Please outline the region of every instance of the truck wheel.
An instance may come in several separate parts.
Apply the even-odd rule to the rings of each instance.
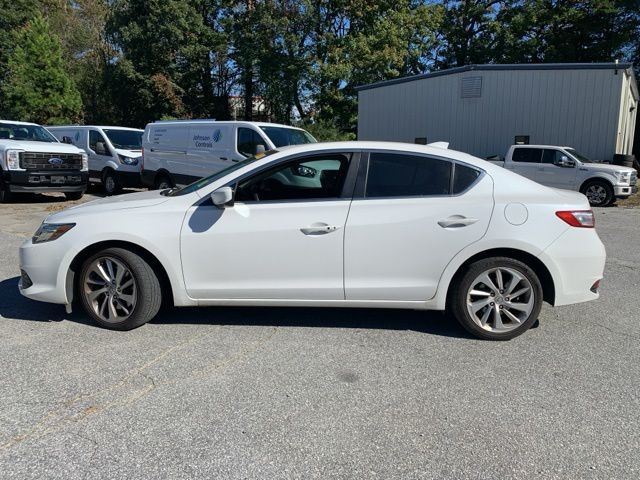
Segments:
[[[107,196],[114,195],[120,193],[121,187],[118,182],[114,171],[110,169],[106,169],[103,174],[102,179],[102,184],[105,192]]]
[[[508,340],[520,335],[530,328],[538,317],[542,305],[543,295],[542,286],[535,272],[524,263],[507,257],[495,257],[480,260],[470,265],[463,274],[459,281],[453,288],[448,304],[455,319],[469,332],[478,338],[490,340]]]
[[[171,180],[168,175],[162,174],[161,174],[156,177],[154,185],[156,190],[164,190],[170,188],[174,186],[172,181]]]
[[[153,269],[143,258],[129,250],[121,248],[108,248],[88,258],[83,264],[79,278],[78,292],[85,311],[101,326],[116,330],[128,330],[141,326],[156,316],[162,304],[162,292],[160,283]]]
[[[0,182],[0,203],[6,203],[10,202],[12,197],[12,193],[10,190],[9,186],[5,184],[2,182]]]
[[[84,193],[84,192],[80,191],[82,192],[65,192],[64,194],[66,199],[69,200],[79,200],[83,197]]]
[[[588,182],[582,187],[581,191],[587,198],[591,206],[598,207],[604,207],[610,205],[614,200],[614,194],[613,187],[608,182],[601,180],[594,180]]]

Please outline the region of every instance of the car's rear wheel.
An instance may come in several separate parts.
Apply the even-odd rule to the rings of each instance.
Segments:
[[[117,330],[129,330],[142,325],[155,317],[160,308],[162,300],[162,290],[158,278],[150,265],[140,256],[128,250],[120,248],[109,248],[90,257],[84,262],[79,279],[78,290],[84,309],[101,326]]]
[[[462,275],[450,298],[450,307],[453,315],[466,330],[479,338],[491,340],[508,340],[520,335],[530,328],[538,317],[542,305],[543,295],[541,283],[534,271],[522,262],[506,257],[494,257],[480,260],[470,265]]]
[[[610,205],[614,200],[614,194],[613,187],[608,182],[597,180],[595,181],[591,181],[584,185],[581,191],[587,198],[591,206],[600,207],[604,207]]]
[[[164,174],[160,174],[156,179],[154,185],[156,190],[164,190],[170,188],[174,186],[169,176]]]

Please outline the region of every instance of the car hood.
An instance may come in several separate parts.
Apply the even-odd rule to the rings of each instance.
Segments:
[[[612,174],[618,172],[632,172],[636,171],[632,168],[619,165],[615,165],[603,163],[585,163],[587,164],[582,164],[581,168],[585,168],[590,171],[597,172],[602,172]]]
[[[141,150],[135,150],[119,149],[115,149],[117,154],[132,158],[136,158],[141,157],[142,153]]]
[[[0,150],[15,149],[36,152],[59,153],[83,153],[84,151],[73,145],[62,143],[47,142],[27,141],[5,140],[0,140]]]
[[[99,199],[83,204],[72,207],[51,215],[45,220],[48,222],[57,223],[71,221],[75,217],[87,215],[95,215],[127,209],[142,208],[161,204],[170,200],[170,197],[164,196],[157,190],[134,193],[131,193]]]

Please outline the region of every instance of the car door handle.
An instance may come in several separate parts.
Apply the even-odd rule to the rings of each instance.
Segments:
[[[221,160],[226,161],[228,160],[228,157],[220,157]]]
[[[333,226],[323,223],[315,223],[309,226],[301,228],[300,230],[303,234],[312,236],[321,235],[327,234],[335,231],[341,228],[337,226]]]
[[[477,222],[479,219],[465,217],[461,215],[454,215],[442,220],[438,221],[438,224],[443,228],[459,228],[471,225]]]

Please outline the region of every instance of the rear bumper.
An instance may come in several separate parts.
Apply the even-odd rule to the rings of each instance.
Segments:
[[[549,269],[554,281],[555,293],[554,306],[560,306],[583,302],[597,299],[600,294],[591,290],[595,282],[602,279],[606,260],[606,252],[604,246],[594,229],[571,227],[538,256]]]
[[[75,170],[58,170],[54,171],[48,170],[39,171],[2,171],[2,180],[9,188],[11,192],[39,193],[48,192],[81,192],[86,190],[88,179],[88,172],[83,172]],[[56,182],[57,179],[60,183]]]

